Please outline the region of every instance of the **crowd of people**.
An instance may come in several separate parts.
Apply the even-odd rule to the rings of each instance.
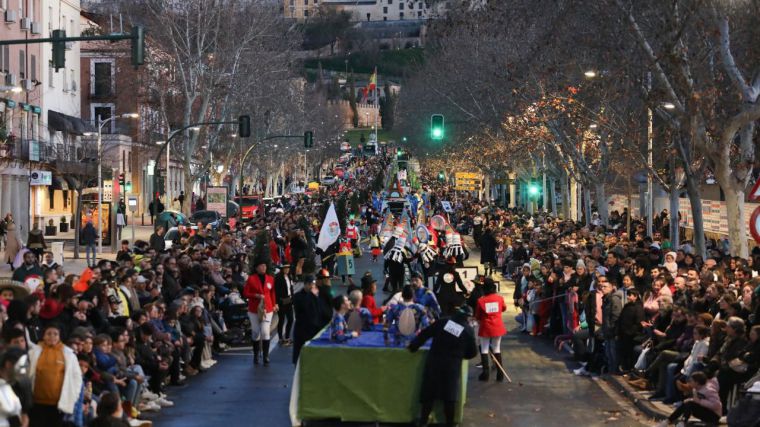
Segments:
[[[386,156],[351,160],[351,176],[330,190],[310,195],[294,194],[281,199],[249,224],[237,223],[235,227],[198,224],[197,228],[181,226],[170,248],[166,246],[165,229],[158,224],[149,241],[123,241],[115,259],[88,260],[89,268],[74,272],[66,262],[59,265],[45,248],[24,246],[14,235],[14,220],[8,215],[3,221],[4,261],[15,258],[17,250],[23,251],[23,264],[14,266],[11,279],[0,282],[1,339],[0,344],[0,425],[41,426],[97,426],[148,425],[142,414],[174,405],[169,399],[172,387],[184,386],[190,378],[203,373],[216,363],[214,357],[231,345],[252,345],[255,363],[269,364],[270,339],[276,332],[282,346],[294,346],[294,352],[317,332],[333,314],[329,309],[312,319],[302,311],[305,306],[323,307],[305,298],[316,278],[315,244],[323,214],[319,211],[342,187],[367,194],[388,165]],[[320,286],[330,286],[330,278],[320,277]],[[275,329],[271,321],[275,311],[280,319]]]
[[[644,222],[633,218],[630,234],[626,230],[627,220],[616,212],[609,226],[564,221],[542,214],[529,215],[522,211],[496,208],[485,203],[476,204],[463,211],[462,223],[470,225],[481,252],[481,261],[486,271],[497,271],[515,282],[514,304],[521,309],[517,319],[524,334],[554,337],[556,349],[569,351],[579,366],[574,371],[576,375],[610,374],[621,375],[634,387],[652,392],[650,399],[674,405],[673,413],[662,425],[684,421],[694,416],[707,423],[716,423],[734,408],[741,408],[740,396],[747,390],[760,391],[758,372],[760,363],[760,249],[753,249],[751,258],[743,259],[726,253],[722,242],[709,241],[706,257],[700,256],[690,241],[672,242],[662,232],[647,236]]]

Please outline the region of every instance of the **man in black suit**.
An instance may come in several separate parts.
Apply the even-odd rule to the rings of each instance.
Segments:
[[[280,271],[275,276],[275,292],[277,304],[279,308],[278,315],[280,319],[278,323],[278,337],[282,346],[289,346],[293,344],[290,338],[293,325],[293,288],[291,280],[289,276],[290,268],[290,264],[284,264],[280,267]]]
[[[297,363],[301,349],[306,342],[311,339],[325,326],[329,323],[332,317],[332,309],[319,296],[320,292],[316,284],[316,278],[310,275],[305,277],[303,290],[295,294],[293,298],[293,306],[296,320],[294,325],[293,338],[293,364]]]

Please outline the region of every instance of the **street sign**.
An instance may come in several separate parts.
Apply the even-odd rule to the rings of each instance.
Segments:
[[[758,206],[753,212],[750,219],[749,224],[750,233],[756,242],[760,245],[760,206]]]
[[[136,212],[138,209],[138,196],[136,195],[130,195],[126,197],[128,198],[127,203],[128,207],[131,212]]]
[[[455,172],[455,190],[460,191],[480,191],[482,184],[482,175],[478,173],[472,172]]]
[[[30,186],[47,186],[52,185],[52,173],[49,171],[33,170],[30,175]]]
[[[758,179],[753,186],[751,191],[749,192],[749,196],[748,196],[750,201],[756,201],[760,200],[760,179]]]

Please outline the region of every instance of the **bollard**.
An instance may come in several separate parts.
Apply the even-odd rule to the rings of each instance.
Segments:
[[[141,216],[141,225],[143,226],[145,225],[144,218],[144,213],[142,213]]]

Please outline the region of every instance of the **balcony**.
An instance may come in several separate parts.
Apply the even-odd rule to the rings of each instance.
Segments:
[[[0,144],[0,158],[7,158],[15,160],[27,161],[52,162],[55,158],[54,147],[47,142],[27,139],[25,140],[14,138],[8,140],[4,143]]]

